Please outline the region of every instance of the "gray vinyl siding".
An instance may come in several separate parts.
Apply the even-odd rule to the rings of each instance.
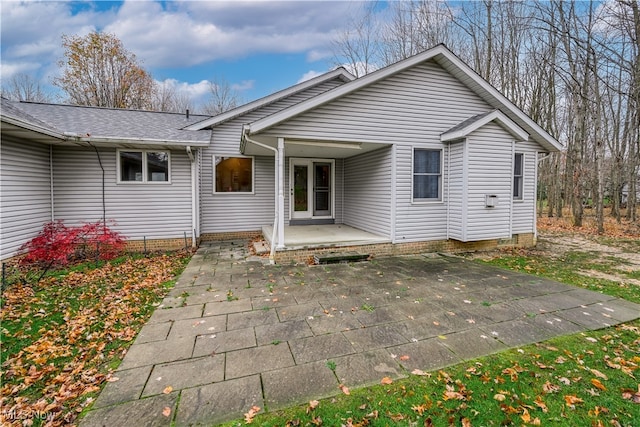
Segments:
[[[536,225],[535,210],[537,181],[536,183],[537,153],[541,148],[535,143],[531,142],[518,142],[515,146],[515,151],[524,154],[524,171],[523,194],[523,200],[513,200],[512,234],[529,233],[535,232]]]
[[[339,79],[334,79],[262,107],[214,127],[212,131],[211,145],[203,150],[203,161],[201,171],[201,233],[212,233],[260,230],[262,226],[272,224],[274,219],[274,157],[255,157],[255,171],[254,194],[213,194],[213,172],[212,155],[227,156],[240,155],[240,140],[243,125],[260,119],[343,84]],[[285,204],[285,212],[288,220],[288,189]],[[285,182],[288,182],[288,172],[285,176]],[[284,164],[288,167],[287,160]]]
[[[52,220],[49,150],[49,146],[22,140],[14,140],[3,137],[1,142],[0,165],[0,191],[2,195],[2,202],[0,206],[0,228],[1,234],[0,249],[0,260],[16,255],[20,246],[35,236],[42,230],[42,225]]]
[[[191,181],[190,162],[186,153],[181,151],[170,151],[170,183],[116,183],[117,150],[113,149],[99,149],[101,160],[105,170],[106,219],[116,221],[115,229],[131,240],[175,238],[191,235]],[[55,147],[54,152],[54,204],[55,218],[64,220],[66,224],[77,225],[85,222],[101,220],[102,216],[102,174],[95,150],[75,147]]]
[[[474,115],[487,111],[492,108],[478,96],[434,62],[428,61],[293,118],[264,132],[265,134],[275,136],[370,142],[396,144],[396,220],[395,241],[399,243],[406,242],[447,239],[447,172],[444,162],[442,201],[417,203],[412,201],[412,147],[444,150],[445,146],[440,141],[440,135],[452,127]]]
[[[467,175],[466,170],[466,140],[454,143],[449,146],[449,157],[448,161],[449,167],[449,183],[448,194],[449,200],[448,237],[457,240],[463,240],[464,236],[464,221],[466,218],[466,181]]]
[[[213,173],[213,158],[211,154],[205,155],[203,158],[200,195],[201,193],[201,233],[213,233],[260,230],[262,226],[272,224],[274,219],[274,157],[254,156],[254,183],[253,193],[213,193],[214,178]],[[236,153],[221,153],[217,155],[232,155]]]
[[[468,169],[466,221],[462,220],[466,227],[466,235],[463,241],[475,241],[510,237],[510,227],[513,156],[512,151],[512,144],[513,138],[497,124],[491,122],[471,134],[467,139],[468,147]],[[498,205],[493,208],[486,208],[485,203],[485,195],[498,195]]]
[[[447,238],[447,201],[448,171],[446,167],[446,162],[443,162],[443,173],[442,182],[443,188],[441,201],[412,202],[412,188],[413,172],[412,168],[413,154],[413,146],[401,145],[396,148],[396,243],[436,240],[442,240]],[[439,142],[435,143],[415,145],[415,148],[444,149],[444,159],[446,159],[446,147]]]
[[[361,155],[347,158],[345,164],[344,180],[345,184],[344,193],[345,198],[344,213],[344,224],[382,236],[391,238],[391,212],[392,208],[391,191],[391,184],[392,150],[389,146],[378,150]]]
[[[346,140],[404,144],[425,143],[439,143],[441,134],[469,117],[493,109],[487,103],[433,61],[428,61],[323,105],[264,131],[265,135],[292,137],[317,138],[327,140]]]

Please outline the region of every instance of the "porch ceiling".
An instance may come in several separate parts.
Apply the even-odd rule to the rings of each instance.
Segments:
[[[291,157],[324,158],[346,158],[358,155],[387,146],[392,144],[385,144],[356,141],[312,140],[296,138],[285,138],[285,157]],[[273,156],[274,152],[247,141],[243,144],[242,151],[244,155],[267,156]],[[277,148],[277,137],[265,136],[252,136],[251,138],[261,143],[272,147]]]

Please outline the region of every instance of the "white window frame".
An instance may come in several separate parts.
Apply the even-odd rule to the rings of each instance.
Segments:
[[[167,149],[130,149],[122,148],[116,150],[117,178],[117,183],[126,185],[137,184],[143,184],[162,185],[171,184],[172,175],[171,170],[171,151]],[[120,152],[140,152],[142,155],[142,181],[123,181],[121,178],[121,159]],[[166,181],[151,181],[147,179],[148,172],[147,159],[147,153],[156,153],[159,152],[167,153],[168,157],[167,161],[168,163],[168,171],[167,169],[168,176]]]
[[[525,153],[519,152],[514,152],[513,160],[512,181],[513,179],[512,197],[514,201],[524,201],[524,191],[525,169]],[[518,156],[520,156],[521,162],[521,175],[515,175],[516,167],[516,160]],[[520,177],[520,182],[519,186],[516,186],[516,178]],[[516,189],[520,191],[518,196],[515,195]]]
[[[444,150],[440,148],[414,147],[412,148],[411,165],[411,202],[417,204],[439,203],[443,203],[443,171],[444,167],[443,158]],[[439,151],[440,155],[440,171],[438,175],[439,177],[438,194],[438,198],[414,198],[414,189],[416,172],[414,171],[415,159],[415,153],[417,150],[424,151]],[[422,175],[427,175],[432,176],[436,174],[419,173]]]
[[[236,154],[221,154],[215,155],[215,153],[212,157],[212,193],[218,195],[251,195],[255,194],[256,183],[255,178],[255,157]],[[221,192],[216,191],[216,158],[246,158],[251,159],[252,163],[251,179],[252,179],[251,191]]]

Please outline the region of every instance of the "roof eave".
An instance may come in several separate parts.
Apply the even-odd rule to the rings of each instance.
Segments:
[[[519,141],[527,141],[529,138],[529,134],[523,129],[499,110],[494,110],[493,112],[470,124],[461,129],[451,132],[442,133],[440,138],[441,142],[449,142],[466,138],[471,133],[485,125],[493,121],[499,122],[513,136]]]
[[[57,139],[62,140],[66,139],[65,135],[61,132],[43,127],[32,123],[26,122],[17,118],[12,117],[3,115],[1,118],[2,122],[5,122],[12,125],[23,128],[27,130],[31,131]]]
[[[210,118],[190,125],[183,128],[183,130],[201,130],[230,120],[241,115],[286,97],[324,82],[337,78],[347,82],[355,80],[354,76],[342,67],[336,69],[316,77],[279,91],[272,94],[248,103]]]

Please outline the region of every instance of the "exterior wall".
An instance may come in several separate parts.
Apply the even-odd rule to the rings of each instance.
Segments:
[[[52,220],[51,203],[51,194],[49,146],[22,140],[14,140],[3,137],[1,141],[0,172],[0,191],[2,195],[2,201],[0,205],[0,228],[1,232],[0,251],[0,259],[5,259],[16,255],[20,246],[38,234],[41,230],[43,225]]]
[[[243,125],[257,120],[343,84],[339,79],[334,79],[247,113],[213,128],[211,145],[202,151],[203,157],[201,172],[201,187],[200,191],[201,211],[201,232],[206,234],[239,231],[259,230],[264,225],[273,223],[275,211],[274,190],[274,157],[255,157],[255,178],[253,194],[213,194],[213,155],[222,155],[227,156],[240,155],[240,140]],[[288,216],[288,204],[285,200],[285,210]],[[288,173],[284,178],[288,187]]]
[[[105,184],[106,216],[107,220],[115,220],[117,224],[114,228],[130,240],[181,238],[186,231],[187,238],[191,237],[191,179],[190,160],[184,151],[170,151],[170,183],[117,183],[117,152],[114,148],[98,150],[105,170]],[[64,220],[67,225],[75,225],[85,222],[96,221],[102,219],[102,172],[94,149],[75,147],[54,147],[54,206],[55,218]]]
[[[392,206],[391,193],[391,183],[392,149],[389,147],[345,159],[344,190],[345,199],[344,224],[386,237],[391,237],[391,212]]]
[[[448,172],[444,166],[442,201],[417,203],[412,201],[412,147],[442,149],[447,148],[440,141],[441,134],[470,117],[493,108],[432,60],[423,63],[293,118],[264,132],[266,135],[314,139],[391,143],[396,144],[396,219],[395,242],[399,243],[447,239],[447,180]]]
[[[491,122],[469,135],[467,139],[468,148],[467,191],[465,196],[467,200],[465,225],[466,229],[462,241],[472,241],[511,237],[510,222],[512,199],[513,163],[512,141],[513,137],[495,123]],[[485,195],[498,195],[498,202],[496,207],[490,208],[485,207]]]
[[[530,142],[518,142],[515,146],[515,152],[524,153],[524,171],[523,194],[523,200],[513,200],[512,234],[536,232],[536,220],[535,211],[537,182],[536,169],[538,165],[537,158],[537,152],[540,148],[537,144]]]
[[[448,237],[452,239],[463,240],[465,232],[466,210],[467,176],[467,166],[466,162],[467,156],[467,141],[462,141],[450,144],[447,162],[449,166],[449,179],[448,198],[449,202],[448,225]]]

